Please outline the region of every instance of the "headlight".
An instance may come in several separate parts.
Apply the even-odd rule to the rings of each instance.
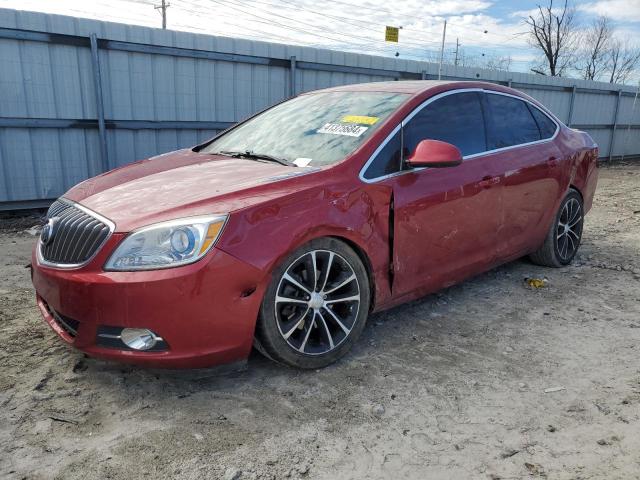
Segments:
[[[215,243],[220,234],[227,219],[227,214],[207,217],[193,217],[155,224],[135,231],[125,238],[108,260],[105,266],[105,270],[113,270],[124,271],[169,268],[192,263],[203,257]]]

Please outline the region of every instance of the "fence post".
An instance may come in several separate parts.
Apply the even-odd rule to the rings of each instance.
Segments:
[[[627,133],[624,138],[624,141],[622,150],[621,161],[625,161],[624,160],[627,144],[629,138],[632,125],[638,96],[640,93],[640,80],[638,83],[638,87],[636,91],[632,105],[631,110],[629,117],[629,122],[627,126]]]
[[[107,145],[106,131],[104,113],[102,87],[98,48],[97,37],[95,33],[91,33],[90,37],[91,53],[94,84],[96,95],[96,105],[98,121],[101,161],[103,171],[109,171],[109,163]]]
[[[576,95],[576,91],[577,89],[576,85],[572,85],[572,91],[570,101],[568,117],[567,124],[568,127],[571,127],[573,119],[574,104]]]
[[[290,96],[295,96],[297,91],[296,84],[296,56],[291,56],[290,59]]]
[[[611,162],[615,145],[615,137],[618,121],[618,117],[619,109],[621,101],[622,93],[621,88],[618,92],[613,121],[614,121],[611,132],[610,144],[608,161]]]
[[[426,70],[422,70],[421,74],[421,78],[422,80],[426,80],[427,79],[427,75]]]

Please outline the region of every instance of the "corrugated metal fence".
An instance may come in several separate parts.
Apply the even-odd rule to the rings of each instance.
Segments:
[[[162,30],[47,14],[0,9],[0,210],[43,205],[83,179],[135,160],[198,143],[258,110],[299,92],[343,84],[389,80],[437,78],[437,64],[278,44]],[[570,126],[587,130],[600,145],[601,156],[640,155],[640,103],[633,88],[602,83],[450,66],[443,67],[444,79],[482,79],[518,88],[542,102]]]

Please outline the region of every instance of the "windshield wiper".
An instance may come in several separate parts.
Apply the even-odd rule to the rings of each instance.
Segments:
[[[265,154],[261,154],[248,151],[243,152],[235,151],[220,151],[215,154],[220,154],[236,158],[244,158],[256,160],[263,160],[278,163],[285,166],[298,167],[294,163],[282,158],[277,157]]]

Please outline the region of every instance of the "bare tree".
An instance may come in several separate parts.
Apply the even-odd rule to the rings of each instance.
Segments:
[[[549,5],[545,7],[538,5],[538,11],[535,15],[531,15],[524,21],[530,28],[530,45],[542,50],[544,60],[536,70],[546,73],[552,76],[561,76],[570,65],[573,57],[577,36],[574,8],[570,7],[567,0],[565,0],[562,8],[554,8],[554,0],[549,0]]]
[[[619,40],[615,38],[611,43],[610,49],[608,51],[608,61],[609,83],[625,83],[633,73],[640,63],[640,48],[631,46],[627,40],[624,44]]]
[[[491,70],[496,70],[509,71],[512,63],[512,56],[490,56],[486,61],[484,68]]]
[[[610,61],[610,50],[612,46],[613,36],[613,28],[611,24],[611,20],[605,16],[600,16],[586,29],[580,37],[580,47],[578,51],[575,66],[585,80],[597,80],[606,70]]]

